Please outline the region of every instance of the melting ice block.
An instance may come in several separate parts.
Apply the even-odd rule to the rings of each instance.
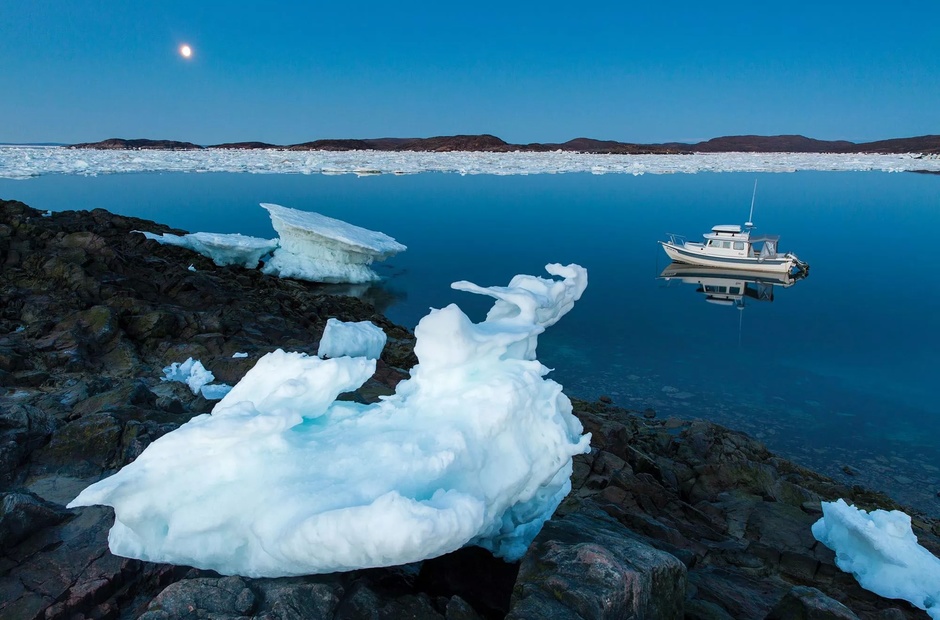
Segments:
[[[853,575],[862,587],[884,597],[903,599],[924,610],[935,620],[940,620],[940,560],[919,544],[912,530],[910,517],[902,511],[875,510],[869,513],[848,505],[843,499],[833,502],[822,502],[823,517],[812,526],[813,536],[836,553],[836,564],[840,569]]]
[[[161,381],[173,381],[186,383],[194,394],[198,394],[204,386],[213,382],[215,378],[213,373],[205,368],[200,360],[195,360],[191,357],[184,362],[175,362],[163,369],[164,375]]]
[[[387,337],[383,330],[369,321],[353,322],[344,322],[331,317],[327,323],[319,344],[317,355],[322,358],[327,357],[333,358],[342,356],[363,357],[370,359],[378,359],[387,341]]]
[[[544,377],[548,371],[535,357],[535,338],[569,309],[587,287],[587,271],[576,265],[548,265],[547,270],[562,280],[517,276],[509,287],[480,288],[464,282],[460,287],[499,299],[485,321],[475,325],[455,304],[429,313],[415,328],[418,363],[394,394],[371,406],[335,399],[339,393],[356,389],[374,373],[376,361],[362,357],[320,358],[278,350],[263,357],[209,414],[199,416],[153,443],[122,471],[85,489],[69,506],[113,505],[116,519],[108,540],[116,555],[201,567],[227,574],[270,577],[338,571],[415,562],[469,545],[479,545],[508,560],[518,559],[570,489],[573,456],[591,449],[560,385]]]
[[[274,251],[278,245],[278,239],[271,240],[237,234],[228,234],[200,232],[179,236],[168,233],[158,235],[148,232],[138,231],[146,237],[162,244],[185,247],[210,258],[217,266],[238,265],[251,269],[256,268],[262,257]],[[196,270],[190,266],[191,271]]]
[[[201,361],[188,358],[184,363],[175,362],[163,369],[164,376],[161,381],[174,381],[186,383],[194,394],[200,394],[208,400],[220,400],[233,388],[225,383],[213,384],[215,378],[213,373],[205,368]]]
[[[369,230],[313,212],[307,212],[267,203],[260,203],[269,212],[273,226],[280,236],[280,246],[263,268],[264,273],[286,277],[326,283],[348,283],[355,284],[375,281],[380,278],[369,266],[374,261],[380,261],[403,251],[407,248],[384,233]]]

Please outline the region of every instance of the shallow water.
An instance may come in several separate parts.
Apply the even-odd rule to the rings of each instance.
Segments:
[[[546,262],[576,262],[589,268],[590,286],[574,311],[541,337],[539,356],[571,396],[590,399],[607,394],[618,404],[637,410],[653,408],[659,416],[705,417],[758,436],[774,451],[847,482],[878,488],[930,514],[940,513],[940,412],[934,388],[940,354],[940,301],[933,244],[940,232],[940,177],[910,174],[801,172],[789,174],[606,175],[462,176],[436,173],[375,177],[225,174],[129,174],[97,177],[47,176],[22,181],[0,180],[0,197],[51,210],[100,207],[194,231],[231,232],[274,237],[262,201],[315,211],[392,235],[410,249],[377,267],[385,282],[372,293],[392,320],[413,327],[429,308],[457,302],[477,321],[484,315],[487,300],[450,290],[449,283],[463,278],[484,285],[505,285],[515,273],[540,274]],[[715,224],[745,221],[755,177],[760,180],[754,217],[759,233],[781,234],[780,250],[795,252],[812,266],[809,277],[788,287],[774,287],[772,302],[746,298],[743,308],[708,303],[696,285],[657,278],[669,261],[656,242],[672,231],[694,240]],[[850,478],[840,470],[848,464],[860,475]]]

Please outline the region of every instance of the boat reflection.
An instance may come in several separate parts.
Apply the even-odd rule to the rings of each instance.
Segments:
[[[705,267],[673,262],[662,271],[659,277],[669,282],[676,280],[697,286],[697,292],[702,293],[708,303],[744,308],[746,299],[758,301],[772,302],[774,298],[774,287],[788,288],[807,275],[803,271],[795,274],[722,269]]]

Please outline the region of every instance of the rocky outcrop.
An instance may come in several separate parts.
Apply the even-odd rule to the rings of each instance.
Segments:
[[[592,437],[593,453],[575,459],[574,491],[559,509],[555,519],[583,510],[586,503],[595,504],[642,541],[681,560],[687,570],[685,618],[765,618],[788,596],[799,598],[803,607],[819,606],[836,609],[835,603],[820,602],[795,587],[810,586],[862,618],[898,617],[926,618],[926,614],[903,601],[886,600],[860,588],[854,578],[835,567],[833,552],[814,539],[809,528],[821,515],[820,503],[841,497],[863,508],[899,508],[889,497],[857,487],[851,488],[777,457],[756,440],[706,421],[656,420],[603,403],[576,403],[576,411]],[[914,515],[914,529],[921,544],[940,556],[940,522]]]
[[[236,267],[220,267],[188,250],[160,245],[130,231],[175,232],[165,226],[99,211],[43,215],[18,202],[0,203],[0,618],[371,618],[710,618],[926,618],[926,614],[901,601],[888,601],[859,588],[854,579],[835,568],[832,552],[813,540],[809,527],[820,515],[820,501],[841,497],[864,508],[894,508],[890,499],[857,487],[847,487],[775,456],[754,439],[705,421],[659,420],[652,411],[632,412],[605,402],[575,402],[575,412],[592,435],[592,453],[576,457],[571,493],[518,564],[507,564],[474,547],[415,565],[289,579],[241,579],[193,569],[119,558],[108,552],[107,537],[114,513],[100,506],[67,511],[64,506],[84,487],[135,459],[152,441],[212,407],[182,384],[160,382],[161,367],[191,356],[202,360],[218,379],[234,385],[259,356],[278,347],[315,353],[327,318],[374,321],[390,336],[376,376],[350,398],[369,403],[390,392],[414,362],[413,337],[358,299],[327,294],[329,287],[278,279]],[[940,525],[916,514],[912,525],[922,545],[940,555]],[[247,359],[232,358],[233,352],[249,352]]]
[[[72,144],[68,148],[77,148],[107,150],[199,150],[204,147],[190,142],[169,140],[135,139],[112,138],[97,142]]]

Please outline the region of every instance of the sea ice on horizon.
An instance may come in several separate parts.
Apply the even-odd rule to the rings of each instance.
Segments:
[[[385,233],[373,231],[313,212],[308,212],[267,203],[260,203],[270,214],[272,225],[279,236],[279,246],[261,270],[266,274],[325,283],[347,283],[356,284],[376,281],[381,278],[369,267],[373,261],[380,261],[403,251],[407,248]]]
[[[699,153],[683,155],[614,155],[567,152],[528,153],[447,152],[315,151],[212,149],[193,151],[170,151],[148,150],[133,151],[3,146],[0,150],[0,178],[24,179],[45,174],[73,174],[89,176],[130,172],[233,172],[237,173],[354,174],[361,176],[431,172],[507,175],[584,172],[596,174],[657,174],[715,172],[792,172],[802,170],[895,172],[917,170],[940,172],[940,156],[915,154]]]
[[[217,266],[239,265],[252,270],[257,267],[262,257],[274,251],[278,245],[278,239],[271,240],[237,234],[228,234],[200,232],[179,236],[167,233],[161,235],[137,230],[148,239],[154,240],[162,244],[184,247],[190,249],[211,259]]]
[[[114,475],[85,489],[69,506],[113,505],[116,520],[108,538],[115,555],[206,568],[225,574],[264,577],[310,574],[409,563],[451,552],[467,544],[481,546],[508,560],[518,559],[570,489],[573,456],[590,450],[589,440],[560,385],[544,376],[550,371],[535,358],[536,338],[570,309],[587,285],[587,271],[578,266],[551,264],[545,269],[559,280],[517,275],[509,286],[485,288],[459,282],[456,287],[498,299],[485,321],[476,325],[455,305],[432,311],[415,328],[417,364],[393,394],[371,405],[335,400],[340,393],[355,390],[375,372],[376,360],[341,355],[328,360],[279,350],[264,356],[214,409],[155,441],[133,462]],[[336,354],[357,343],[337,332]]]
[[[862,587],[883,597],[903,599],[924,610],[935,620],[940,620],[940,560],[919,544],[912,530],[910,516],[900,511],[873,510],[869,513],[848,505],[842,498],[834,502],[822,502],[823,517],[812,526],[813,536],[836,553],[836,564],[842,570],[853,575]]]

